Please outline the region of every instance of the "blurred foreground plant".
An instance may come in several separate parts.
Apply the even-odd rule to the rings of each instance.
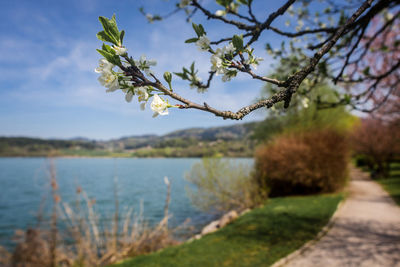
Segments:
[[[172,233],[178,229],[168,229],[168,223],[169,217],[168,210],[170,199],[170,181],[165,177],[164,181],[168,188],[163,218],[156,226],[150,226],[143,216],[143,207],[138,214],[133,214],[132,207],[121,217],[119,213],[119,207],[116,188],[114,188],[115,198],[115,211],[109,224],[95,211],[95,200],[89,198],[79,186],[76,191],[77,197],[74,207],[62,201],[59,195],[54,164],[50,166],[50,180],[53,199],[53,207],[50,222],[44,221],[40,213],[38,225],[25,231],[20,230],[16,232],[17,245],[12,254],[0,246],[0,266],[41,267],[70,266],[102,266],[117,262],[127,257],[131,257],[152,252],[171,245],[179,243],[172,238]],[[65,227],[61,227],[64,223]]]
[[[218,158],[203,158],[202,162],[197,163],[192,168],[184,177],[193,185],[187,188],[188,193],[194,205],[202,210],[212,212],[224,212],[232,210],[240,211],[255,206],[261,202],[263,198],[258,194],[257,186],[251,178],[252,166],[247,164],[239,164],[231,160]]]

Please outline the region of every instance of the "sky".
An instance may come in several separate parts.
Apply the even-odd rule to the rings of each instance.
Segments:
[[[186,23],[183,12],[178,13],[164,21],[150,24],[139,11],[139,7],[144,6],[147,12],[163,14],[173,9],[174,1],[152,0],[148,1],[132,0],[113,1],[87,0],[70,0],[66,1],[52,0],[18,0],[10,1],[2,0],[0,7],[0,136],[24,136],[46,138],[66,138],[83,137],[95,139],[106,139],[145,134],[165,134],[179,129],[231,125],[237,122],[216,117],[210,113],[194,110],[170,109],[170,115],[152,118],[153,113],[148,106],[145,111],[141,111],[136,100],[127,104],[121,91],[107,93],[97,80],[99,75],[94,71],[101,57],[96,50],[103,43],[96,38],[96,33],[102,30],[97,16],[111,17],[115,13],[119,27],[126,31],[124,42],[129,54],[137,59],[144,53],[148,59],[157,59],[157,66],[153,69],[160,78],[165,71],[175,72],[195,61],[200,70],[199,75],[205,80],[210,69],[210,55],[197,49],[194,44],[184,44],[185,40],[195,36],[190,23]],[[173,77],[173,89],[184,97],[199,103],[205,102],[219,109],[236,111],[242,107],[251,103],[259,96],[263,84],[253,80],[243,74],[239,74],[233,82],[223,83],[220,76],[215,78],[211,89],[203,94],[199,94],[176,76]],[[257,56],[265,59],[256,71],[263,76],[270,70],[272,62],[264,48],[266,41],[280,43],[280,38],[267,33],[262,35],[259,42],[254,45]],[[228,36],[236,33],[233,28],[220,23],[212,23],[199,14],[195,14],[192,21],[204,24],[208,36],[216,38],[222,34]],[[270,2],[267,6],[261,6],[255,9],[256,16],[264,16],[278,7],[279,1]],[[261,120],[266,116],[262,111],[249,114],[242,122]],[[210,3],[209,8],[214,11],[218,8]],[[283,19],[275,22],[282,23]]]

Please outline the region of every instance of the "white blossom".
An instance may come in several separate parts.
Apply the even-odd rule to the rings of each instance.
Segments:
[[[131,102],[134,94],[133,93],[130,89],[126,94],[125,96],[125,100],[128,102]]]
[[[101,72],[105,71],[111,72],[111,70],[114,66],[113,64],[109,62],[104,58],[99,60],[99,68],[98,66],[95,70],[96,73],[103,73]]]
[[[151,14],[147,13],[146,16],[146,20],[147,18],[148,22],[152,23],[154,18],[155,17]]]
[[[139,61],[135,61],[136,66],[140,69],[142,70],[148,75],[152,74],[152,71],[150,69],[151,66],[155,66],[156,65],[156,61],[154,60],[147,60],[145,55],[142,55]]]
[[[219,48],[217,48],[215,52],[215,56],[216,55],[219,57],[223,57],[224,56],[224,52],[223,49]]]
[[[103,71],[101,76],[98,79],[99,82],[108,89],[106,92],[111,92],[115,91],[120,88],[119,87],[118,79],[117,75],[116,75],[110,71]]]
[[[219,74],[223,74],[225,73],[225,69],[223,65],[223,61],[220,56],[216,53],[217,54],[212,55],[210,60],[212,65],[211,68],[211,70],[216,72],[217,76]]]
[[[296,26],[296,31],[298,32],[303,28],[304,24],[303,20],[298,20],[298,26]]]
[[[202,35],[202,37],[201,35],[197,41],[196,40],[196,45],[197,45],[199,50],[202,51],[208,51],[210,43],[210,41],[206,35]]]
[[[229,6],[229,10],[233,13],[237,13],[238,11],[238,9],[239,5],[237,3],[231,2]]]
[[[222,53],[225,54],[230,54],[234,52],[235,51],[235,47],[234,47],[232,42],[229,43],[229,44],[222,49]]]
[[[139,102],[146,101],[148,100],[149,96],[149,95],[146,88],[144,87],[138,87],[134,89],[135,94],[138,96],[138,100]]]
[[[394,16],[393,13],[385,11],[384,14],[384,18],[385,22],[387,22],[393,19]]]
[[[163,99],[158,96],[158,94],[156,94],[153,96],[153,100],[150,106],[151,108],[154,112],[153,117],[155,117],[159,115],[168,115],[168,108],[167,110],[168,105]]]
[[[225,10],[217,10],[215,13],[216,16],[225,16],[227,14]]]
[[[308,108],[309,106],[309,99],[305,97],[303,99],[302,97],[301,103],[304,108]]]
[[[190,4],[190,0],[181,0],[179,4],[179,8],[184,8],[188,5]]]
[[[222,78],[223,82],[228,81],[233,77],[236,76],[236,72],[229,71],[226,66],[229,65],[229,61],[225,58],[226,55],[230,55],[231,54],[235,51],[235,47],[233,45],[231,41],[230,43],[221,49],[222,48],[217,48],[215,52],[211,57],[210,62],[211,60],[211,70],[217,73],[215,75],[224,74]]]
[[[167,176],[164,177],[164,182],[167,186],[170,185],[170,182]]]
[[[112,48],[116,53],[116,55],[122,55],[126,54],[127,50],[128,49],[122,46],[112,46]]]

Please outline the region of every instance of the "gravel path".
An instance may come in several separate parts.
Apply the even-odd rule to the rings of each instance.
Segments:
[[[335,221],[328,233],[312,246],[301,254],[295,257],[284,266],[291,267],[306,267],[355,266],[400,267],[400,209],[383,189],[376,183],[369,179],[368,175],[354,168],[351,172],[352,181],[349,186],[349,196],[341,208],[335,215]]]

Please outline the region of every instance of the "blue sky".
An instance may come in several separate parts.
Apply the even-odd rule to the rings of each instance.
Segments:
[[[107,139],[123,136],[147,134],[164,134],[178,129],[227,125],[235,123],[201,111],[170,109],[170,115],[152,118],[152,110],[141,111],[137,102],[126,103],[122,92],[106,93],[104,88],[97,81],[98,74],[93,71],[101,57],[95,49],[101,47],[101,42],[94,36],[102,29],[97,19],[100,15],[109,17],[115,12],[120,29],[126,29],[125,42],[130,55],[137,58],[144,54],[151,59],[156,59],[158,63],[154,70],[161,78],[164,71],[179,71],[183,65],[189,66],[194,59],[200,68],[200,75],[205,79],[210,67],[209,62],[209,54],[201,52],[192,44],[185,44],[183,41],[194,36],[191,25],[185,22],[183,14],[178,14],[161,23],[149,24],[137,9],[143,5],[149,12],[162,13],[171,9],[172,1],[153,0],[149,1],[130,0],[118,1],[78,0],[61,1],[51,0],[20,0],[10,1],[2,0],[0,4],[0,136],[27,136],[47,138],[68,138],[80,136],[98,139]],[[217,76],[211,90],[204,94],[199,94],[175,76],[173,82],[175,90],[183,96],[201,103],[205,102],[220,109],[236,110],[251,103],[259,95],[262,84],[240,74],[234,82],[224,84]],[[272,62],[263,48],[266,40],[280,43],[280,39],[267,33],[263,35],[255,47],[257,56],[262,56],[265,60],[258,70],[258,74],[265,74],[269,69]],[[197,23],[204,23],[209,36],[216,37],[223,33],[228,35],[234,33],[233,28],[205,21],[204,17],[197,15],[192,19]],[[268,14],[279,2],[255,9],[260,14]],[[256,112],[246,117],[243,121],[261,120],[265,115],[261,112]],[[216,7],[211,5],[211,9],[216,10]],[[283,19],[276,22],[281,24]]]

